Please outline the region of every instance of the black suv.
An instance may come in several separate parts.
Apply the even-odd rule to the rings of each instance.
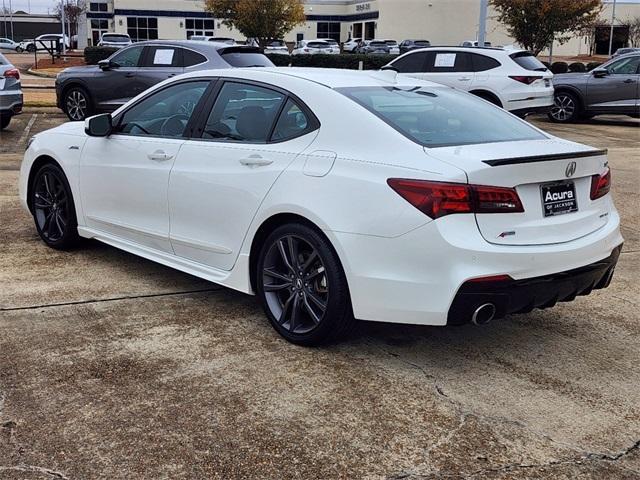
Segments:
[[[400,43],[399,47],[401,55],[409,51],[424,48],[432,46],[428,40],[412,40],[408,39],[410,40],[405,40]]]
[[[231,45],[221,43],[193,41],[148,41],[134,44],[115,53],[109,59],[101,61],[97,66],[67,68],[59,74],[56,81],[57,106],[63,110],[72,121],[81,121],[95,113],[112,112],[131,99],[150,87],[166,79],[180,74],[194,71],[235,67],[252,67],[273,66],[272,62],[256,47]]]

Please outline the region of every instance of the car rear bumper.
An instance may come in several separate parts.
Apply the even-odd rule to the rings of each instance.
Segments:
[[[0,116],[11,116],[16,115],[22,112],[23,104],[23,93],[19,90],[10,90],[6,91],[0,91]]]
[[[608,258],[571,270],[522,280],[505,279],[481,281],[466,281],[456,295],[449,311],[447,324],[458,325],[470,322],[474,313],[480,306],[488,304],[493,306],[495,313],[492,318],[499,319],[509,314],[528,313],[535,308],[542,309],[553,307],[556,303],[572,301],[578,296],[590,294],[592,290],[608,288],[623,245],[616,247]]]
[[[508,275],[515,281],[528,281],[578,269],[609,258],[622,243],[617,212],[613,210],[606,225],[588,235],[569,242],[547,245],[508,246],[488,243],[480,234],[473,217],[468,215],[449,215],[395,238],[388,238],[333,232],[326,232],[339,254],[347,275],[354,313],[357,319],[401,323],[432,325],[444,325],[451,323],[449,313],[460,290],[469,280],[498,275]],[[505,313],[524,309],[529,304],[514,300],[511,306],[505,307]],[[534,307],[548,304],[552,299],[534,300]],[[562,299],[569,299],[572,292],[567,292]],[[549,290],[553,291],[558,285],[549,284]],[[469,319],[466,311],[463,320]]]
[[[544,105],[546,106],[529,107],[512,110],[509,112],[520,117],[524,117],[528,115],[539,114],[547,114],[551,109],[553,105]]]

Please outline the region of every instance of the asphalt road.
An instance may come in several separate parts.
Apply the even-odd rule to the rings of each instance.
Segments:
[[[63,121],[61,114],[27,112],[0,136],[0,474],[0,479],[19,479],[364,478],[414,479],[433,478],[537,478],[640,479],[640,311],[639,307],[640,237],[640,122],[633,120],[598,120],[582,125],[556,126],[541,120],[536,124],[563,137],[609,149],[615,199],[622,215],[625,245],[611,288],[548,310],[508,318],[485,327],[434,328],[363,323],[353,337],[342,344],[320,349],[297,348],[281,340],[267,323],[256,300],[94,242],[68,254],[47,249],[39,240],[30,218],[19,208],[16,184],[21,153],[28,135]]]

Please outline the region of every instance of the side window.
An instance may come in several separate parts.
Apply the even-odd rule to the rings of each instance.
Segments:
[[[425,65],[427,56],[427,52],[415,52],[407,55],[393,62],[392,66],[398,69],[400,73],[412,73],[423,72]]]
[[[490,70],[499,67],[501,64],[496,60],[490,57],[484,55],[476,54],[468,54],[470,55],[473,67],[472,71],[476,72],[480,72]]]
[[[221,89],[207,121],[203,134],[203,138],[258,143],[263,143],[267,142],[277,115],[284,100],[284,94],[265,88],[247,84],[226,82]]]
[[[182,49],[172,47],[156,46],[148,47],[143,64],[144,67],[155,67],[159,68],[164,67],[179,67],[182,63]]]
[[[113,63],[121,67],[138,67],[140,59],[143,49],[144,48],[140,46],[125,49],[117,54],[111,59],[112,63]]]
[[[195,81],[176,84],[151,95],[140,102],[124,113],[118,126],[117,133],[134,136],[158,136],[170,138],[176,138],[183,137],[187,126],[195,109],[209,85],[209,81]]]
[[[206,57],[192,50],[184,49],[182,51],[183,67],[189,67],[203,63],[207,61]]]
[[[297,103],[290,99],[289,98],[279,118],[271,138],[272,141],[281,141],[294,138],[303,134],[311,127],[311,123],[309,119],[302,110]]]
[[[640,56],[636,57],[633,57],[620,60],[611,64],[607,69],[611,74],[637,74],[640,63]]]
[[[467,53],[456,51],[438,51],[436,52],[432,52],[427,61],[426,71],[434,73],[468,72],[472,71],[471,61]]]

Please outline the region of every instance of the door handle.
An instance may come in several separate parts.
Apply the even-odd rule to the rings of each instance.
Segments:
[[[622,82],[626,84],[628,84],[637,82],[633,79],[627,79]]]
[[[457,80],[462,81],[468,81],[472,79],[469,77],[462,77]]]
[[[251,155],[250,157],[244,158],[240,160],[240,163],[245,166],[252,167],[267,166],[273,163],[273,160],[266,159],[258,155]]]
[[[148,159],[156,161],[164,161],[169,160],[173,158],[173,155],[170,155],[160,150],[158,150],[150,154],[148,154]]]

